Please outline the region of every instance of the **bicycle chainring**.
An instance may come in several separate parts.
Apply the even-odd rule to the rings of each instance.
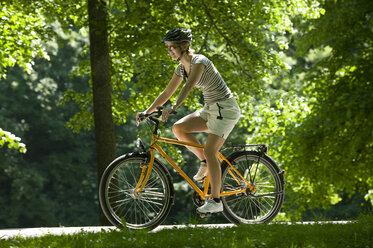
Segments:
[[[201,199],[200,195],[196,192],[193,193],[193,197],[192,199],[194,204],[198,207],[200,207],[204,205],[205,201]]]

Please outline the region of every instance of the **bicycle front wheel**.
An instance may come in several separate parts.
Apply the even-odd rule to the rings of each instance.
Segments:
[[[99,189],[99,198],[101,207],[105,215],[112,224],[118,227],[122,227],[125,220],[125,224],[128,228],[135,229],[146,229],[150,230],[161,224],[167,216],[171,208],[174,196],[174,191],[171,177],[168,172],[158,160],[154,160],[153,168],[149,179],[142,192],[136,192],[136,186],[141,175],[143,165],[148,165],[148,155],[136,153],[122,156],[113,161],[106,169],[101,179]]]
[[[246,192],[232,195],[222,198],[224,209],[223,213],[226,218],[233,223],[237,224],[242,223],[264,223],[272,220],[279,212],[283,203],[284,197],[284,184],[283,173],[272,159],[266,155],[260,156],[260,153],[256,151],[242,151],[231,154],[227,159],[237,170],[251,185],[256,187],[256,191],[251,192],[247,187],[246,182],[236,175],[227,163],[222,163],[222,183],[223,191],[228,191],[246,189]]]

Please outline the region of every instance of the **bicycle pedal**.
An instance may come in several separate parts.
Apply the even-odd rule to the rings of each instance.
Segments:
[[[203,179],[197,180],[193,180],[198,183],[203,183],[206,178],[206,177],[201,178]]]
[[[204,214],[200,214],[201,219],[202,218],[206,218],[211,216],[211,213],[206,213]]]
[[[197,212],[200,216],[202,218],[206,218],[211,216],[213,214],[209,213],[201,213],[197,211]]]

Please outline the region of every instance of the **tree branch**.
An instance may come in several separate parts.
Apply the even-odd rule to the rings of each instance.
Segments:
[[[206,49],[207,47],[208,36],[211,28],[213,26],[212,23],[206,33],[205,38],[204,36],[204,41],[200,48],[200,50],[196,53],[201,53],[203,49]]]
[[[235,58],[237,63],[237,64],[241,65],[239,61],[238,57],[234,51],[233,48],[234,44],[220,29],[217,25],[208,7],[203,0],[203,5],[205,9],[206,13],[210,20],[211,21],[211,25],[215,27],[215,28],[222,37],[226,40],[227,44],[227,46]]]

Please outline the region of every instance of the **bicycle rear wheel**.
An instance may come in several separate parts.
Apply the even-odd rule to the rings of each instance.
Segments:
[[[169,213],[174,197],[174,191],[171,177],[169,173],[159,161],[155,160],[150,177],[145,187],[141,193],[137,193],[135,189],[141,174],[142,166],[148,164],[148,155],[136,153],[122,156],[113,161],[106,169],[101,179],[99,189],[99,196],[100,204],[104,214],[112,224],[118,227],[123,227],[122,219],[124,220],[127,227],[133,229],[146,229],[150,230],[161,224],[165,219]]]
[[[272,159],[266,155],[259,157],[260,153],[256,151],[240,151],[230,155],[227,159],[250,184],[256,187],[256,191],[252,192],[248,189],[243,193],[227,196],[222,198],[224,209],[223,213],[226,218],[233,223],[237,224],[242,223],[263,223],[271,221],[279,212],[283,203],[284,197],[284,184],[283,173]],[[247,188],[246,182],[235,175],[228,164],[225,161],[222,165],[222,183],[223,191],[227,191],[243,189]],[[233,173],[234,177],[230,174]]]

